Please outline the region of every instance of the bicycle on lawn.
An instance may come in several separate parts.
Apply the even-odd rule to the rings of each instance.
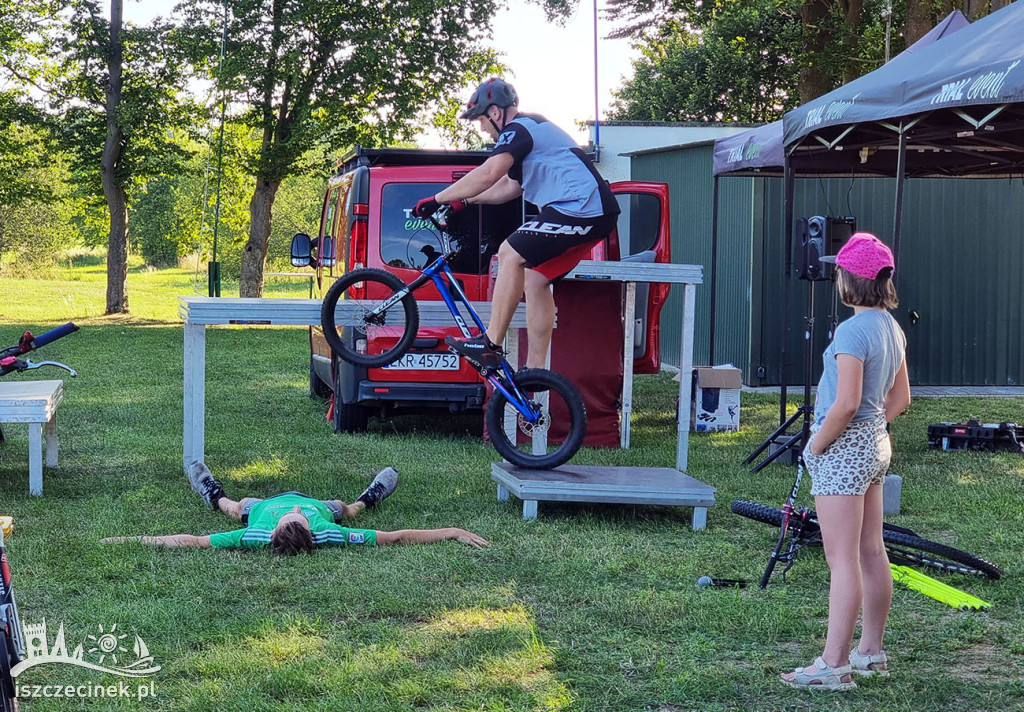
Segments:
[[[799,455],[796,478],[787,500],[781,509],[745,500],[733,500],[731,510],[736,514],[781,528],[776,545],[770,556],[760,583],[760,588],[766,588],[778,563],[784,564],[781,574],[783,581],[794,563],[802,547],[821,544],[820,526],[815,511],[795,504],[804,471],[803,456]],[[914,531],[888,523],[883,523],[883,540],[890,562],[925,567],[944,571],[1000,579],[1001,571],[997,565],[967,552],[920,537]]]
[[[16,712],[18,708],[14,679],[11,675],[11,669],[25,658],[26,651],[21,624],[12,586],[11,574],[2,531],[0,531],[0,711],[5,712]]]
[[[482,333],[485,327],[451,270],[448,263],[461,249],[449,233],[447,220],[452,210],[444,206],[429,219],[441,237],[442,251],[409,285],[387,270],[363,268],[348,272],[333,283],[326,294],[322,305],[321,322],[327,342],[341,359],[365,368],[382,367],[399,360],[415,343],[419,322],[419,311],[413,292],[428,283],[433,283],[465,339],[473,336],[456,302],[464,306],[476,328]],[[517,372],[504,358],[497,369],[482,369],[481,374],[494,388],[485,413],[485,425],[494,448],[509,462],[522,468],[549,469],[565,463],[579,450],[586,432],[587,417],[583,400],[575,386],[563,376],[547,369],[524,369]],[[351,326],[356,328],[355,339],[344,339],[340,329]],[[378,353],[369,353],[370,344],[384,345]]]

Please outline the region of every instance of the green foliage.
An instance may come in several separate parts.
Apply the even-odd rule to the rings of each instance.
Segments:
[[[884,60],[885,25],[881,15],[885,0],[867,0],[860,14],[848,21],[845,15],[849,4],[838,0],[819,0],[825,13],[819,23],[806,27],[801,13],[813,0],[754,0],[701,3],[690,0],[612,0],[610,16],[622,24],[614,35],[634,38],[643,53],[634,64],[634,76],[618,90],[612,118],[626,120],[715,121],[773,122],[801,102],[797,89],[801,71],[811,67],[823,72],[829,89],[878,67]],[[893,31],[890,54],[897,54],[903,47],[901,35]],[[893,14],[894,27],[902,26],[903,10],[901,2]]]
[[[179,30],[172,25],[158,21],[144,28],[125,23],[120,34],[123,50],[123,94],[117,110],[116,121],[124,136],[114,180],[130,195],[154,177],[179,171],[188,155],[177,136],[195,130],[202,117],[198,106],[181,91],[188,77],[187,63],[178,48]],[[64,113],[65,119],[58,123],[62,143],[73,155],[76,174],[85,188],[102,198],[101,158],[108,132],[106,90],[109,80],[107,62],[110,38],[110,23],[102,14],[98,0],[73,0],[66,25],[54,39],[57,51],[52,71],[50,108]]]
[[[667,21],[645,45],[641,58],[634,63],[634,76],[617,92],[612,118],[625,120],[670,121],[772,121],[796,105],[791,89],[796,83],[798,69],[792,49],[799,42],[800,30],[797,0],[763,0],[756,3],[732,3],[723,8],[701,34],[678,21]]]
[[[7,263],[4,267],[4,273],[25,274],[54,265],[62,250],[78,243],[79,235],[71,222],[78,206],[68,182],[68,156],[54,150],[44,130],[12,122],[0,134],[0,241],[0,259]]]

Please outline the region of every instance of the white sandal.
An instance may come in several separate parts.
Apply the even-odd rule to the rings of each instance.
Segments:
[[[866,655],[860,653],[858,648],[855,647],[850,654],[850,664],[852,668],[852,672],[857,675],[864,676],[888,677],[890,673],[885,666],[887,662],[887,657],[884,651],[874,654]]]
[[[814,660],[813,666],[817,669],[815,673],[808,674],[801,668],[794,668],[794,680],[781,679],[783,683],[795,688],[802,689],[833,691],[844,691],[854,689],[858,686],[852,679],[852,668],[849,664],[833,668],[826,663],[821,656]]]

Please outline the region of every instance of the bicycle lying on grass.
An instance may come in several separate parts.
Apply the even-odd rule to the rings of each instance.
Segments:
[[[798,460],[796,480],[782,509],[744,500],[733,500],[731,510],[735,513],[754,520],[780,527],[779,537],[760,582],[761,589],[767,587],[777,563],[786,565],[781,573],[783,578],[794,564],[799,551],[805,546],[821,544],[821,534],[816,511],[803,507],[797,507],[795,503],[804,470],[802,454]],[[945,571],[998,579],[1002,575],[999,567],[989,561],[952,547],[922,538],[912,530],[883,522],[883,540],[890,562],[927,567]]]
[[[4,543],[3,534],[0,530],[0,700],[2,712],[14,712],[18,709],[14,680],[11,675],[11,669],[25,657],[26,649],[11,580],[11,573]]]
[[[395,275],[382,269],[366,268],[350,271],[334,282],[324,298],[321,314],[323,331],[335,354],[344,360],[365,368],[382,367],[397,361],[412,347],[418,331],[419,311],[413,292],[430,282],[434,284],[464,337],[472,335],[456,303],[462,303],[476,328],[483,332],[485,327],[449,268],[449,261],[461,250],[448,233],[447,220],[450,211],[443,208],[429,219],[441,235],[443,251],[408,285]],[[523,468],[549,469],[567,462],[581,446],[586,432],[587,420],[584,402],[577,388],[564,376],[545,369],[524,369],[518,372],[503,358],[499,368],[482,370],[482,376],[495,388],[485,413],[486,428],[494,448],[509,462]],[[339,327],[355,326],[359,333],[351,343],[342,338]],[[368,353],[370,343],[385,345],[379,353]],[[516,428],[505,430],[506,418],[514,419]],[[337,317],[343,313],[342,323]]]

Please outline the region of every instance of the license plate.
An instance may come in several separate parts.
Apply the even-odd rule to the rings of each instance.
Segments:
[[[410,370],[459,371],[458,355],[444,352],[419,352],[405,354],[397,361],[384,367],[385,369]]]

